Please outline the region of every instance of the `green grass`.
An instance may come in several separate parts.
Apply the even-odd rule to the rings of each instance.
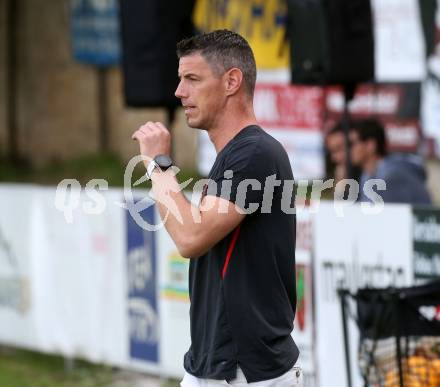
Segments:
[[[108,366],[96,365],[80,360],[75,360],[73,369],[66,372],[64,359],[58,356],[43,354],[30,351],[0,347],[0,387],[119,387],[132,387],[135,382],[131,382],[130,372],[118,370]],[[177,380],[164,380],[159,384],[163,387],[176,387],[180,385]],[[143,376],[139,374],[132,374],[142,378]]]
[[[92,365],[83,361],[76,361],[74,369],[69,372],[65,372],[64,360],[57,356],[53,356],[35,353],[29,351],[4,349],[0,351],[0,387],[78,387],[107,386],[112,380],[112,375],[113,371],[108,367]]]

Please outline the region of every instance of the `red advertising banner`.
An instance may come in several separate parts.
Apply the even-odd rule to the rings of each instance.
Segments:
[[[420,83],[414,82],[407,83],[379,84],[362,84],[357,89],[354,98],[349,104],[349,111],[352,119],[375,118],[382,122],[386,130],[389,148],[390,152],[416,152],[420,145],[421,140],[420,119]],[[325,106],[327,114],[327,119],[324,125],[327,129],[334,125],[342,116],[344,105],[344,97],[341,87],[327,87],[325,94]]]
[[[259,123],[264,127],[278,129],[285,129],[296,128],[307,129],[315,131],[321,131],[323,120],[324,98],[324,93],[321,87],[311,86],[297,86],[280,84],[260,83],[256,87],[254,101],[255,110]]]

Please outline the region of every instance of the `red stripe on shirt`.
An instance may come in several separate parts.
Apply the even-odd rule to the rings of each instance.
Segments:
[[[240,230],[241,225],[239,225],[235,230],[228,248],[226,257],[222,272],[222,279],[223,279],[226,273],[230,260],[231,256],[237,241]]]

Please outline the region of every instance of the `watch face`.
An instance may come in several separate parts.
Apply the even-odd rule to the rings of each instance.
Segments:
[[[165,170],[169,168],[173,165],[172,159],[168,156],[166,155],[158,155],[154,159],[158,166],[163,170]]]

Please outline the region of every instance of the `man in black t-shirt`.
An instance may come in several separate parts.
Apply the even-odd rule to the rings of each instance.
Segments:
[[[147,176],[151,178],[160,214],[181,255],[191,259],[189,285],[190,292],[191,346],[183,359],[186,373],[181,385],[185,387],[202,386],[241,386],[249,384],[256,387],[292,387],[300,384],[300,372],[295,366],[299,352],[291,336],[296,305],[295,260],[295,219],[293,203],[293,177],[288,157],[282,146],[257,125],[253,107],[253,98],[256,76],[255,60],[248,43],[238,34],[225,30],[221,30],[187,39],[178,44],[180,82],[175,95],[181,99],[189,126],[206,130],[217,151],[217,157],[212,169],[199,206],[192,205],[181,192],[171,167],[170,150],[170,134],[162,124],[150,122],[140,127],[132,136],[139,141],[141,154],[146,157]]]

